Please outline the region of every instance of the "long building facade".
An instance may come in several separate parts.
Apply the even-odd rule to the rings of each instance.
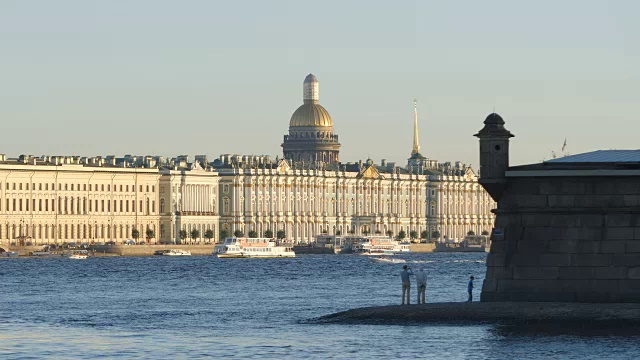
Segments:
[[[92,157],[43,156],[39,157],[23,155],[13,160],[0,154],[0,244],[92,242],[123,241],[136,237],[149,243],[218,242],[221,237],[235,233],[263,235],[285,231],[285,237],[297,243],[311,242],[318,234],[382,234],[392,236],[416,234],[431,239],[461,239],[471,232],[477,234],[488,233],[493,227],[495,202],[478,183],[477,175],[469,166],[459,163],[441,163],[421,155],[418,140],[417,105],[414,118],[414,144],[406,167],[383,160],[376,164],[371,160],[347,163],[340,162],[338,137],[330,113],[319,104],[319,82],[311,73],[303,82],[303,104],[293,113],[282,145],[284,157],[273,160],[268,156],[223,155],[210,163],[206,156],[197,156],[191,161],[184,155],[171,159],[154,156]]]

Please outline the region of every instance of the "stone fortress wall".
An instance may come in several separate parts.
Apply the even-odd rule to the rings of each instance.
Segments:
[[[482,292],[482,301],[558,301],[599,302],[640,302],[640,176],[628,177],[536,177],[511,179],[497,209],[496,227],[504,234],[503,238],[494,237],[487,263],[487,273]]]

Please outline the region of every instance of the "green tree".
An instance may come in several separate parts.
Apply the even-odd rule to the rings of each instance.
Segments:
[[[249,238],[256,238],[258,237],[258,233],[257,232],[252,230],[251,232],[250,230],[248,234]]]
[[[192,238],[192,242],[196,240],[196,239],[200,237],[200,233],[199,230],[195,229],[193,229],[190,234],[191,240]]]
[[[335,233],[335,235],[339,235],[337,236],[341,235],[341,230],[337,230]]]
[[[386,234],[388,237],[392,237],[393,236],[393,232],[392,230],[388,230],[387,229]]]
[[[187,231],[185,229],[181,229],[183,230],[180,230],[179,235],[180,238],[183,242],[188,236]]]
[[[481,234],[485,236],[489,235],[490,234],[489,231],[485,230],[483,230]]]
[[[148,228],[147,228],[146,232],[146,236],[147,242],[148,244],[151,240],[151,239],[155,238],[155,233],[152,229]]]
[[[223,241],[228,237],[229,237],[229,233],[226,229],[222,229],[220,232],[220,240]]]
[[[417,231],[410,231],[409,235],[411,240],[417,239],[418,235]]]
[[[277,238],[280,240],[284,239],[286,236],[286,234],[284,230],[278,230],[277,233]]]
[[[131,234],[132,238],[137,241],[140,235],[139,231],[135,228],[133,228]]]
[[[471,230],[467,232],[467,235],[470,236],[474,236],[475,234],[475,232]]]
[[[435,240],[435,239],[439,239],[441,235],[439,231],[437,230],[436,230],[432,232],[431,237],[431,238]]]
[[[426,240],[428,239],[428,232],[427,230],[423,230],[420,235],[420,238]]]
[[[274,235],[272,230],[269,229],[264,232],[264,237],[267,238],[273,238]]]
[[[365,228],[363,231],[363,233],[365,236],[369,234],[369,230]]]
[[[204,236],[208,241],[210,243],[212,238],[214,237],[214,231],[210,229],[207,229],[205,232]]]
[[[240,230],[238,229],[234,231],[233,235],[236,237],[243,237],[244,235],[244,233]]]
[[[406,232],[403,230],[401,230],[398,234],[398,239],[402,240],[406,238]]]

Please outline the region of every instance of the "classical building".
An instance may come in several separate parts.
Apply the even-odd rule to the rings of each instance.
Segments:
[[[159,175],[157,169],[117,167],[115,158],[43,157],[22,156],[18,159],[8,160],[0,154],[0,238],[3,242],[26,243],[103,242],[113,240],[117,241],[130,238],[133,230],[137,229],[143,239],[147,229],[156,232],[159,224],[158,197]]]
[[[494,218],[491,213],[494,203],[477,181],[477,177],[470,167],[460,163],[440,163],[419,154],[417,105],[414,105],[414,142],[412,152],[406,167],[399,167],[383,160],[379,165],[370,160],[356,163],[340,163],[338,154],[339,146],[337,135],[333,131],[333,122],[327,111],[318,104],[318,82],[316,77],[310,74],[305,79],[303,86],[304,104],[294,112],[289,125],[289,135],[285,136],[283,146],[284,159],[272,161],[268,156],[252,156],[224,155],[212,164],[220,176],[220,227],[228,235],[238,231],[244,234],[252,232],[262,235],[268,230],[274,233],[283,229],[288,237],[297,242],[309,242],[318,234],[374,233],[398,235],[401,231],[408,235],[413,232],[419,236],[425,232],[430,237],[461,239],[471,231],[478,234],[491,230]]]
[[[217,241],[219,237],[218,189],[219,177],[217,173],[212,171],[205,159],[189,163],[188,158],[184,157],[171,168],[164,168],[160,170],[161,174],[159,192],[160,215],[159,238],[163,242],[168,242],[181,240],[186,241],[193,238],[197,240],[204,238],[211,241]]]

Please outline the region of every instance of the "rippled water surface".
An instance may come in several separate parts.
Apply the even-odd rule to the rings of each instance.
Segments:
[[[543,334],[519,329],[502,329],[491,325],[461,326],[320,325],[304,323],[306,319],[356,307],[395,304],[400,302],[400,265],[372,263],[364,256],[301,255],[294,259],[218,259],[208,256],[176,257],[109,257],[84,260],[54,259],[0,259],[0,358],[318,358],[422,358],[445,359],[465,358],[494,359],[554,358],[569,359],[602,358],[637,358],[640,354],[637,335],[566,333]],[[485,254],[411,254],[404,257],[413,268],[424,266],[429,276],[427,300],[433,302],[466,300],[466,281],[470,274],[475,276],[478,291],[484,278]]]

